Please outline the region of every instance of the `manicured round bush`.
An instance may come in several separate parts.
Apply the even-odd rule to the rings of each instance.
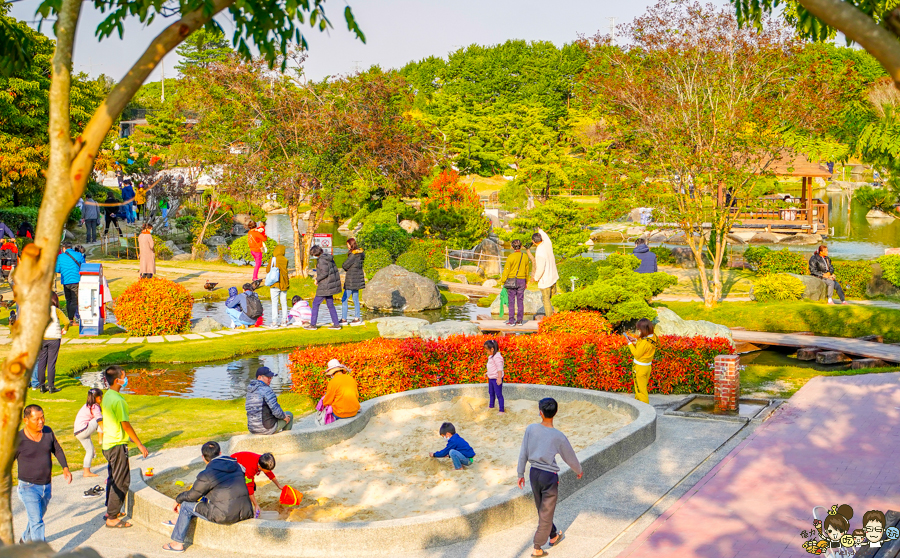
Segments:
[[[756,300],[760,302],[777,301],[793,301],[801,299],[805,288],[803,282],[799,279],[790,275],[780,273],[762,276],[754,283],[754,293]]]
[[[758,269],[763,257],[771,252],[771,249],[765,246],[748,246],[742,255],[746,263],[754,270]]]
[[[789,251],[786,247],[779,251],[770,251],[764,254],[761,258],[757,269],[759,273],[765,275],[781,273],[791,273],[801,275],[808,275],[808,258],[801,254]]]
[[[234,240],[230,246],[230,257],[234,260],[242,260],[252,262],[253,258],[250,251],[247,236],[243,236]],[[267,264],[272,257],[272,253],[277,243],[274,239],[268,239],[265,243],[267,250],[262,255],[262,260],[263,264]]]
[[[363,266],[365,276],[368,281],[380,270],[393,263],[393,259],[387,249],[379,248],[380,249],[368,250],[365,253],[365,258]]]
[[[395,263],[400,266],[412,272],[423,276],[437,283],[440,279],[436,269],[427,265],[427,260],[421,252],[417,251],[409,251],[400,255]]]
[[[116,301],[116,316],[119,324],[134,336],[146,336],[184,333],[189,331],[192,314],[193,297],[185,287],[168,280],[154,277],[150,279],[141,279],[129,287],[125,291]]]
[[[379,223],[373,224],[367,221],[358,234],[357,239],[361,247],[368,251],[379,249],[386,249],[392,258],[395,258],[407,250],[410,244],[410,238],[408,233],[397,224],[389,223]]]
[[[612,330],[610,323],[606,320],[600,312],[584,311],[565,311],[556,313],[539,321],[539,334],[555,334],[559,333],[566,334],[593,335],[610,334]]]

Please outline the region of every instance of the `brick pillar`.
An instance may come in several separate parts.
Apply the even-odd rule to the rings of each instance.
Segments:
[[[740,376],[739,371],[740,359],[740,355],[720,355],[715,357],[714,387],[715,411],[727,411],[736,412],[738,409],[738,400],[740,396]]]

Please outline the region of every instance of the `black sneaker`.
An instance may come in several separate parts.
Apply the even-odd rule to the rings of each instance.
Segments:
[[[46,393],[48,390],[47,386],[45,385],[40,385],[39,388],[41,393]]]
[[[61,390],[60,388],[52,387],[51,386],[48,390],[48,391],[50,394],[54,394],[60,392]]]
[[[342,319],[338,322],[341,324],[348,324],[348,321],[344,319]]]
[[[523,326],[524,324],[524,322],[522,321],[517,321],[515,324],[515,326]]]
[[[342,328],[342,326],[338,324],[333,324],[327,329],[336,330],[341,330]]]

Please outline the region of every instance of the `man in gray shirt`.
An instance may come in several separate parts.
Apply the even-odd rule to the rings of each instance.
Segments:
[[[564,434],[553,427],[553,421],[558,409],[557,402],[551,398],[544,398],[538,404],[542,423],[528,425],[524,436],[518,463],[518,487],[524,490],[525,480],[524,475],[527,462],[531,464],[530,473],[530,481],[539,517],[538,527],[533,540],[534,546],[532,556],[539,557],[549,555],[541,548],[549,540],[551,548],[563,540],[563,533],[558,531],[553,521],[558,496],[559,470],[555,457],[558,453],[581,480],[583,474],[583,470],[570,443]]]

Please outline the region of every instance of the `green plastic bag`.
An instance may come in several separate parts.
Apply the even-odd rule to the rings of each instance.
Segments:
[[[502,318],[504,315],[504,307],[508,305],[508,291],[504,286],[501,290],[500,295],[499,316]]]

